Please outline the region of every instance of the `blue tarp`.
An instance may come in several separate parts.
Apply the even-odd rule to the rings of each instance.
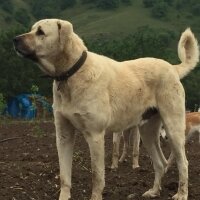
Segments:
[[[13,117],[15,118],[32,119],[36,117],[37,111],[37,110],[34,105],[33,105],[31,100],[30,97],[33,97],[42,104],[43,108],[44,108],[50,112],[52,112],[52,108],[50,104],[47,102],[43,96],[34,94],[21,94],[10,99],[7,104],[7,113]]]

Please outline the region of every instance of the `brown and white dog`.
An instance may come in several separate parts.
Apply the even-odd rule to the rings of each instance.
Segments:
[[[121,132],[140,123],[145,112],[152,108],[158,109],[142,127],[140,133],[143,143],[152,159],[155,172],[155,178],[153,187],[142,195],[150,198],[160,196],[161,183],[161,179],[165,172],[166,162],[159,144],[159,131],[161,123],[163,123],[175,155],[179,171],[179,186],[177,194],[172,198],[175,200],[188,200],[188,162],[185,153],[185,93],[182,85],[180,79],[187,75],[196,65],[199,60],[199,53],[198,44],[191,30],[189,29],[182,33],[178,46],[178,53],[181,63],[176,65],[173,65],[161,59],[151,58],[143,58],[121,62],[116,61],[107,57],[88,51],[80,37],[73,31],[73,27],[70,22],[57,19],[45,19],[34,24],[29,32],[15,37],[13,41],[16,50],[19,54],[36,62],[45,74],[55,80],[53,84],[53,106],[55,121],[57,146],[60,168],[61,190],[59,200],[68,200],[71,196],[71,176],[73,151],[76,129],[83,134],[90,148],[92,172],[92,179],[93,179],[91,200],[102,200],[102,193],[105,185],[104,138],[105,133]]]
[[[191,137],[195,134],[199,134],[199,144],[200,142],[200,112],[188,112],[190,113],[186,113],[186,127],[185,134],[186,142],[188,142]],[[174,159],[174,154],[172,151],[169,157],[167,166],[166,171],[167,172],[169,168],[170,168],[173,163]],[[168,140],[168,139],[166,135],[165,129],[163,127],[161,130],[161,134],[164,139]]]

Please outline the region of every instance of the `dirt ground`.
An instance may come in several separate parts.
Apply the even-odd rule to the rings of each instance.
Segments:
[[[58,200],[59,190],[59,170],[57,154],[55,143],[55,130],[52,122],[35,123],[31,122],[0,122],[0,200]],[[103,196],[105,200],[126,200],[129,194],[133,194],[133,200],[143,200],[141,195],[152,186],[154,176],[152,163],[141,144],[140,167],[134,171],[131,167],[131,157],[127,162],[120,165],[118,171],[114,172],[110,170],[112,147],[112,135],[106,135],[106,158],[106,185]],[[88,147],[81,134],[78,134],[76,141],[76,145],[74,155],[73,169],[72,186],[72,200],[89,200],[91,189],[91,176],[90,159]],[[189,163],[189,200],[200,200],[200,146],[197,137],[187,145],[187,152]],[[165,200],[170,199],[176,193],[178,176],[175,164],[163,179],[161,197],[157,200]],[[163,143],[163,148],[165,152],[169,152],[167,144]],[[4,141],[2,140],[12,138],[12,139]]]

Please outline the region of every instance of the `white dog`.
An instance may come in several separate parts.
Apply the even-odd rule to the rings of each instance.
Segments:
[[[186,128],[185,132],[186,142],[188,142],[191,137],[195,134],[199,134],[199,144],[200,142],[200,112],[193,112],[189,113],[186,113]],[[171,166],[172,166],[174,159],[174,154],[172,151],[169,157],[167,166],[166,171],[166,173]],[[165,129],[163,127],[161,130],[161,134],[164,139],[168,140],[167,136],[166,135]]]
[[[155,197],[160,195],[161,181],[166,164],[163,154],[159,145],[159,130],[162,119],[166,131],[175,155],[179,171],[179,186],[177,194],[172,198],[176,200],[186,200],[188,197],[188,163],[185,153],[185,140],[184,136],[185,126],[185,93],[182,85],[180,79],[188,74],[196,65],[199,60],[199,53],[197,41],[189,28],[181,36],[178,47],[178,53],[182,64],[172,65],[164,60],[153,58],[144,58],[122,62],[118,62],[110,58],[87,51],[86,47],[82,41],[73,30],[72,24],[67,21],[55,19],[45,19],[34,24],[30,32],[24,34],[14,38],[14,45],[17,52],[22,55],[38,63],[44,73],[55,80],[53,84],[53,93],[54,101],[53,105],[55,121],[60,169],[61,189],[59,200],[66,200],[70,198],[72,161],[73,148],[75,137],[75,130],[78,129],[84,136],[90,148],[92,171],[92,182],[93,180],[91,200],[102,200],[102,193],[105,185],[104,154],[104,136],[105,132],[120,132],[134,126],[138,125],[142,119],[143,113],[148,113],[148,121],[143,127],[140,133],[144,144],[153,161],[155,173],[155,179],[153,188],[144,193],[144,197]],[[158,112],[151,112],[152,108],[156,108]]]

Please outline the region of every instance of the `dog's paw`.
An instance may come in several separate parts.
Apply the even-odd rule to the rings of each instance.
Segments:
[[[132,167],[134,169],[141,167],[137,164],[133,164]]]
[[[127,161],[126,157],[122,155],[119,160],[120,163],[127,162]]]
[[[65,189],[61,189],[60,196],[59,195],[59,200],[70,200],[71,198],[70,189],[68,188],[63,188]]]
[[[59,200],[70,200],[71,198],[71,196],[69,195],[60,195]]]
[[[117,171],[118,167],[118,165],[116,165],[112,164],[110,168],[112,171]]]
[[[92,196],[90,200],[102,200],[102,195],[92,194]]]
[[[180,194],[179,193],[175,194],[172,198],[174,200],[187,200],[188,199],[186,194]]]
[[[149,190],[142,195],[143,197],[148,198],[155,198],[160,196],[160,191],[156,191],[152,189]]]

